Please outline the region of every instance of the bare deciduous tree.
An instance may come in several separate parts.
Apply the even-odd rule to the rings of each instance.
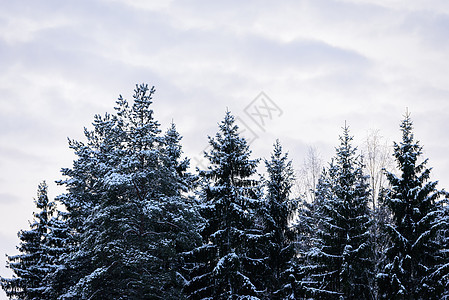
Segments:
[[[298,171],[297,171],[295,192],[305,200],[310,203],[314,200],[315,196],[315,191],[317,183],[323,167],[322,159],[318,150],[315,146],[309,146],[306,158],[304,160],[302,165]]]
[[[367,174],[370,176],[369,181],[372,192],[371,198],[373,207],[374,209],[378,207],[378,201],[379,193],[384,186],[385,188],[388,183],[387,182],[384,169],[390,171],[393,167],[393,163],[391,147],[388,145],[388,141],[380,134],[380,130],[376,129],[369,130],[364,143],[362,152],[364,156],[365,166]]]

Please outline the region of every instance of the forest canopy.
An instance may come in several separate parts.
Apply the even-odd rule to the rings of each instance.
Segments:
[[[203,153],[208,165],[192,172],[189,158],[184,157],[181,135],[173,122],[165,129],[161,128],[152,106],[156,88],[138,84],[130,101],[119,97],[110,113],[95,115],[91,128],[85,128],[83,141],[69,140],[69,147],[76,155],[73,166],[62,169],[62,179],[57,182],[67,192],[49,200],[47,183],[42,182],[38,187],[34,213],[29,227],[18,232],[18,255],[7,256],[7,267],[13,271],[12,278],[1,278],[1,286],[10,299],[316,299],[443,299],[449,297],[448,217],[447,194],[432,181],[428,158],[423,157],[423,146],[415,139],[412,116],[407,112],[400,123],[401,140],[394,142],[391,156],[373,139],[369,140],[364,156],[354,143],[349,126],[343,126],[333,157],[324,166],[311,151],[302,173],[303,184],[298,197],[293,190],[297,180],[288,151],[276,139],[268,159],[254,158],[248,141],[241,134],[234,115],[226,110],[214,136],[208,136],[209,148]],[[263,175],[257,173],[259,165],[266,169]]]

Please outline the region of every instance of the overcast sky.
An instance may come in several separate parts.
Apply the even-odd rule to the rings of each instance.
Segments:
[[[391,142],[400,138],[399,124],[407,107],[412,114],[416,136],[421,142],[434,170],[432,179],[440,181],[440,187],[449,187],[449,129],[449,2],[445,0],[412,1],[382,0],[245,1],[147,1],[143,0],[89,1],[0,1],[0,253],[14,254],[18,242],[16,231],[27,228],[34,208],[33,199],[40,181],[47,180],[52,198],[63,191],[53,183],[62,177],[59,172],[62,167],[70,167],[74,157],[67,144],[67,137],[83,140],[83,127],[90,127],[94,114],[111,112],[119,93],[131,100],[135,84],[144,82],[156,87],[153,109],[164,130],[173,119],[183,137],[184,150],[195,165],[201,158],[199,154],[207,145],[207,136],[213,134],[228,108],[254,138],[251,145],[255,156],[269,156],[274,140],[279,138],[294,160],[295,167],[299,168],[310,145],[318,148],[325,161],[332,155],[345,120],[350,127],[356,143],[361,143],[370,129],[377,129]],[[0,275],[11,275],[0,258]]]

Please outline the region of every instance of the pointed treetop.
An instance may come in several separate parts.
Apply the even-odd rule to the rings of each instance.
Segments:
[[[211,173],[207,176],[217,176],[226,182],[229,180],[233,181],[236,177],[240,177],[244,178],[253,175],[256,171],[256,167],[260,159],[250,159],[251,152],[247,141],[244,137],[240,136],[238,125],[235,124],[235,119],[230,111],[226,111],[225,116],[219,125],[219,130],[214,137],[208,137],[211,148],[209,151],[204,152],[205,156],[211,164],[208,168]]]
[[[225,117],[223,121],[221,121],[221,126],[238,127],[237,125],[234,125],[235,121],[235,118],[233,114],[227,109],[225,113]]]
[[[277,200],[285,201],[289,200],[289,196],[291,192],[291,188],[293,184],[295,178],[294,173],[292,166],[292,161],[288,159],[288,152],[283,153],[282,146],[278,138],[274,144],[273,143],[274,148],[271,156],[271,160],[265,160],[265,165],[269,176],[269,180],[265,181],[267,185],[269,194],[269,198],[274,198],[270,200]],[[273,199],[278,198],[280,199]]]
[[[138,126],[146,125],[151,122],[158,123],[153,121],[153,110],[149,108],[152,103],[152,97],[155,92],[154,86],[150,89],[148,88],[148,84],[141,84],[136,86],[133,97],[134,99],[134,103],[132,107],[132,114],[134,121]]]
[[[240,137],[238,132],[239,128],[237,124],[235,124],[235,118],[228,109],[225,113],[225,117],[219,125],[220,130],[216,133],[216,137],[217,141],[221,143],[226,147],[234,147],[229,143],[238,143],[243,145],[243,148],[246,148],[247,146],[246,140],[244,138]],[[209,136],[210,142],[214,143],[210,137]]]
[[[276,140],[274,144],[273,143],[274,149],[273,153],[275,157],[279,158],[282,153],[282,146],[279,140],[280,139],[276,139]]]
[[[411,113],[410,113],[407,108],[406,114],[405,112],[404,118],[401,123],[400,127],[403,135],[403,139],[402,144],[412,144],[414,139],[413,130],[413,123],[410,116],[411,116]]]
[[[36,206],[38,209],[42,209],[46,207],[48,204],[47,187],[46,181],[42,181],[38,186],[37,197],[37,199],[35,199]]]
[[[336,149],[337,155],[336,160],[343,164],[341,165],[345,165],[350,162],[348,162],[349,157],[354,156],[356,151],[357,151],[357,147],[353,147],[351,143],[354,137],[350,135],[350,133],[349,126],[348,126],[345,121],[345,125],[346,126],[342,127],[343,131],[343,134],[339,136],[340,144]]]
[[[415,170],[418,171],[422,170],[427,162],[427,159],[420,163],[418,163],[418,159],[423,153],[422,151],[423,147],[419,143],[419,141],[415,141],[414,136],[413,129],[413,123],[410,117],[411,114],[407,111],[400,125],[401,130],[402,134],[402,140],[398,143],[394,142],[394,155],[396,159],[398,168],[402,171],[404,176],[414,176]]]
[[[48,187],[45,181],[42,181],[38,186],[37,197],[34,201],[39,211],[34,213],[33,214],[36,219],[42,224],[46,224],[49,220],[49,219],[54,213],[55,208],[55,204],[54,202],[50,202],[48,198],[47,191]]]

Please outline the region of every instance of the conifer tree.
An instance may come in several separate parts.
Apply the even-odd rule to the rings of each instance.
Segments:
[[[91,299],[146,298],[179,298],[184,280],[178,271],[181,263],[179,254],[194,247],[201,240],[197,230],[199,217],[189,200],[182,194],[182,190],[188,188],[183,182],[188,164],[186,159],[181,165],[177,162],[182,152],[179,142],[180,136],[172,130],[175,140],[166,138],[160,134],[159,124],[154,118],[151,107],[154,90],[143,84],[136,87],[132,105],[120,96],[118,100],[115,114],[95,117],[92,131],[84,130],[88,143],[70,142],[78,157],[72,169],[64,169],[64,173],[68,178],[60,183],[67,186],[69,192],[59,198],[67,207],[71,226],[75,232],[72,249],[65,262],[65,271],[61,275],[72,279],[61,297],[69,299],[87,298]]]
[[[34,219],[30,226],[30,230],[23,230],[19,231],[18,236],[20,240],[20,246],[16,248],[21,252],[13,256],[8,256],[8,260],[7,267],[11,269],[14,274],[13,278],[1,278],[1,284],[8,297],[20,299],[48,299],[46,292],[47,287],[46,282],[46,277],[52,270],[55,255],[57,254],[48,251],[53,242],[49,239],[50,233],[50,227],[52,223],[52,217],[55,212],[55,203],[48,200],[47,192],[47,186],[44,180],[38,187],[37,197],[35,201],[37,212],[33,213]]]
[[[288,159],[288,154],[283,152],[279,140],[277,140],[270,160],[265,160],[268,177],[265,181],[267,192],[263,206],[261,218],[264,226],[264,237],[263,244],[257,246],[265,249],[263,250],[267,256],[265,264],[266,270],[262,279],[262,284],[266,289],[266,297],[270,299],[283,299],[291,295],[294,296],[294,291],[290,285],[289,278],[292,272],[293,268],[292,264],[295,257],[295,252],[294,243],[296,235],[291,223],[295,214],[296,206],[296,202],[290,198],[291,190],[294,180],[294,171],[292,166],[292,162]]]
[[[57,295],[68,299],[72,296],[76,297],[77,293],[70,293],[83,277],[88,275],[93,266],[93,257],[91,251],[83,251],[82,247],[88,227],[87,225],[95,208],[100,202],[105,192],[99,180],[107,177],[109,169],[107,165],[118,160],[111,153],[120,143],[120,132],[116,125],[116,121],[111,115],[107,114],[105,116],[95,115],[93,124],[94,130],[90,132],[87,128],[83,129],[88,143],[69,139],[69,146],[74,152],[77,158],[73,163],[73,168],[63,168],[61,172],[66,178],[57,182],[66,188],[67,193],[59,195],[56,199],[66,208],[66,223],[71,234],[64,244],[66,251],[60,263],[60,268],[51,276],[53,285],[59,287]],[[81,297],[81,292],[77,295]]]
[[[392,187],[384,191],[381,199],[392,215],[392,223],[384,226],[390,242],[385,252],[385,264],[382,272],[377,275],[379,284],[379,297],[383,299],[442,299],[442,294],[447,287],[442,275],[444,275],[444,266],[447,262],[447,245],[442,244],[443,239],[440,234],[447,230],[447,222],[444,218],[442,202],[440,198],[442,192],[436,189],[437,183],[430,181],[430,175],[431,169],[426,167],[428,159],[422,159],[422,147],[414,138],[412,122],[408,112],[401,124],[402,139],[400,143],[394,143],[394,156],[398,170],[398,176],[391,172],[387,172],[387,179]]]
[[[46,286],[45,293],[46,299],[57,299],[58,297],[64,289],[65,282],[59,276],[59,272],[65,268],[64,262],[64,258],[69,252],[69,248],[68,246],[71,240],[71,235],[70,230],[67,224],[67,213],[57,210],[56,212],[49,221],[48,230],[44,238],[45,238],[44,249],[48,255],[50,266],[49,264],[48,273],[45,279]]]
[[[197,177],[186,170],[189,168],[190,162],[188,158],[182,158],[182,147],[180,143],[181,137],[176,128],[176,124],[172,122],[169,128],[166,132],[164,138],[164,149],[163,149],[165,156],[167,159],[166,163],[169,170],[176,172],[175,177],[179,179],[178,186],[178,191],[186,192],[190,189],[193,188],[197,180]]]
[[[306,294],[312,297],[320,299],[335,299],[339,297],[350,299],[373,299],[372,282],[374,267],[372,248],[370,237],[371,215],[368,207],[369,193],[367,178],[363,173],[363,164],[360,156],[356,156],[356,149],[351,144],[352,140],[348,127],[344,127],[343,134],[340,138],[340,146],[336,148],[336,155],[319,181],[313,206],[316,233],[314,237],[314,244],[308,252],[308,264],[303,271],[307,274],[304,278],[302,284],[306,290]]]
[[[313,202],[308,202],[305,197],[298,199],[297,214],[297,218],[293,224],[296,235],[295,244],[295,258],[293,259],[292,272],[289,277],[290,293],[294,295],[288,299],[305,298],[306,296],[306,288],[312,284],[310,276],[316,266],[316,262],[310,252],[317,243],[316,234],[317,236],[319,218],[318,209],[319,207],[318,200],[314,195]],[[324,175],[323,175],[318,178],[318,180],[316,188],[321,188],[322,186],[321,182]],[[318,194],[317,189],[312,192]]]
[[[205,155],[210,163],[208,169],[200,172],[202,182],[201,199],[202,203],[201,212],[206,221],[203,230],[203,245],[186,255],[186,260],[192,263],[190,278],[185,290],[190,299],[257,299],[258,290],[254,283],[253,277],[260,263],[254,245],[257,238],[261,236],[261,230],[255,227],[255,207],[259,202],[256,198],[256,182],[251,178],[255,174],[258,161],[250,159],[251,152],[246,140],[239,136],[238,129],[233,115],[228,110],[224,119],[219,126],[219,131],[214,138],[208,138],[212,149]]]

